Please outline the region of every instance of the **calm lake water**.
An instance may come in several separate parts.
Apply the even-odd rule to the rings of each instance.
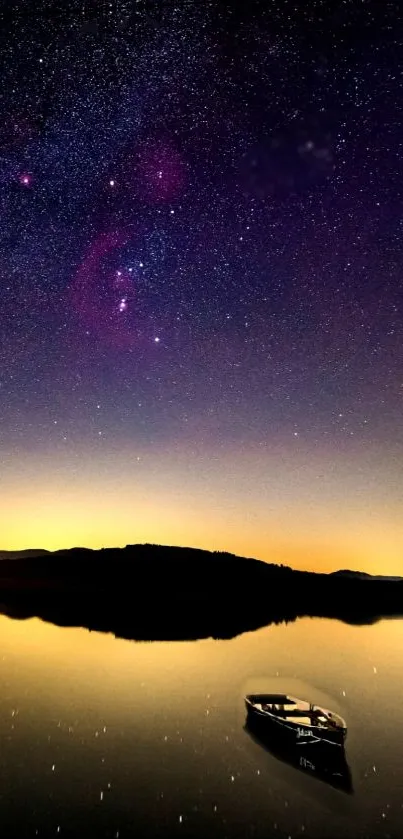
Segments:
[[[125,641],[80,629],[60,628],[36,620],[18,621],[0,617],[1,740],[0,759],[0,821],[2,835],[80,837],[176,836],[181,837],[333,837],[403,837],[403,726],[401,720],[403,672],[403,620],[386,620],[372,626],[354,627],[332,620],[304,619],[288,625],[273,626],[226,641],[142,643]],[[353,793],[348,794],[280,760],[263,748],[245,730],[244,693],[261,689],[285,691],[320,702],[343,715],[348,723],[346,754],[352,777]]]

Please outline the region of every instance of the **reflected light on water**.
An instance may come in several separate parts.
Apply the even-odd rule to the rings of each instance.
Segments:
[[[400,825],[402,776],[399,741],[400,707],[396,700],[403,675],[401,658],[403,622],[392,620],[361,628],[330,620],[302,619],[290,624],[275,625],[225,641],[161,642],[131,642],[77,628],[61,628],[33,619],[19,622],[0,617],[0,661],[3,690],[0,706],[0,733],[3,745],[0,761],[0,780],[8,802],[3,812],[5,829],[21,828],[20,835],[25,837],[23,823],[48,835],[61,824],[67,836],[81,836],[83,831],[105,837],[135,828],[143,836],[154,836],[166,829],[174,837],[182,825],[194,836],[241,836],[252,822],[255,836],[263,839],[276,822],[281,835],[299,835],[303,824],[307,836],[346,839],[371,829],[371,837],[383,837],[386,819],[391,835]],[[346,772],[352,774],[354,795],[341,797],[345,793],[258,745],[245,731],[244,694],[251,692],[272,692],[276,690],[305,698],[340,713],[348,723]]]

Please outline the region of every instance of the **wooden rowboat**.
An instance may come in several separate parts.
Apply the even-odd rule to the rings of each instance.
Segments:
[[[279,735],[283,734],[293,740],[298,745],[321,743],[331,746],[343,746],[347,731],[346,723],[340,715],[322,707],[297,698],[282,694],[250,694],[245,697],[245,701],[248,717],[261,727],[269,726],[274,727]]]

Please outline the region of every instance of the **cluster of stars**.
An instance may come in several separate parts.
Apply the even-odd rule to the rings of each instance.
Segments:
[[[376,11],[366,7],[353,14],[347,1],[335,16],[320,2],[301,10],[273,3],[224,13],[212,5],[168,9],[163,20],[143,3],[132,13],[125,2],[108,9],[64,4],[60,19],[39,16],[33,27],[11,15],[2,32],[5,100],[0,139],[2,229],[0,253],[3,282],[0,310],[4,338],[0,346],[0,418],[6,447],[13,438],[43,446],[48,438],[50,407],[59,406],[54,431],[70,442],[86,433],[112,442],[116,432],[135,441],[139,425],[167,439],[190,426],[217,443],[234,439],[266,446],[279,435],[292,444],[337,445],[341,438],[371,444],[401,438],[403,320],[401,282],[403,255],[400,214],[401,150],[399,73],[394,56],[398,44],[392,3]],[[93,417],[94,392],[106,394],[102,435]]]

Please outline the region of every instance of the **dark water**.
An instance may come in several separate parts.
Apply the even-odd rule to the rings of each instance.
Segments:
[[[354,627],[330,620],[304,619],[292,624],[271,627],[227,641],[136,643],[77,629],[62,629],[36,620],[18,621],[0,618],[0,823],[3,836],[118,837],[132,836],[223,837],[386,837],[403,837],[403,725],[401,719],[403,672],[403,621],[382,621],[372,626]],[[244,693],[268,689],[292,693],[339,711],[348,723],[346,754],[353,786],[352,795],[337,789],[307,771],[300,771],[267,751],[245,731]]]

